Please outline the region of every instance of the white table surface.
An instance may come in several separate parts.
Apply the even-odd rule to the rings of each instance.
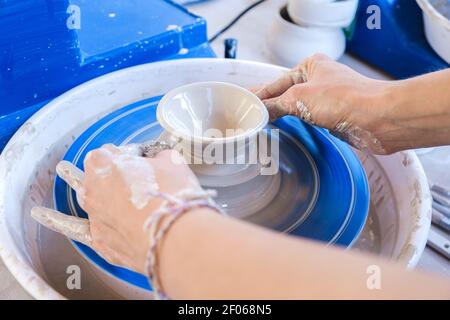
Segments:
[[[277,64],[272,58],[265,42],[265,35],[273,17],[278,9],[284,4],[285,0],[268,0],[247,14],[222,36],[215,40],[212,46],[218,56],[223,56],[223,38],[238,38],[238,47],[237,58],[242,59]],[[212,0],[208,2],[189,6],[189,10],[201,16],[205,17],[208,23],[208,32],[210,36],[224,26],[246,7],[256,0]],[[450,147],[444,147],[435,149],[420,156],[425,169],[431,183],[438,183],[450,189]],[[31,298],[11,275],[0,260],[0,299],[27,299]],[[418,268],[442,274],[450,277],[450,262],[431,249],[427,247],[419,263]],[[349,55],[345,55],[339,60],[371,78],[386,79],[386,75]]]

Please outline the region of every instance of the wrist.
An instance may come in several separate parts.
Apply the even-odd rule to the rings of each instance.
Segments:
[[[194,203],[183,205],[180,207],[173,207],[174,211],[170,210],[162,216],[158,217],[158,213],[154,216],[155,220],[145,227],[149,232],[150,239],[145,262],[145,270],[153,288],[156,299],[167,297],[161,278],[162,271],[161,264],[164,255],[176,255],[180,254],[179,246],[171,247],[164,244],[167,243],[180,243],[192,238],[191,234],[186,235],[186,233],[195,230],[195,226],[207,216],[219,216],[220,210],[216,208],[216,205],[208,199],[203,205],[202,202],[195,203],[195,200],[190,200]]]
[[[349,90],[345,97],[340,101],[346,105],[340,109],[344,111],[338,118],[342,119],[334,127],[333,133],[357,149],[368,150],[373,153],[380,154],[385,154],[389,152],[384,144],[385,140],[386,122],[386,116],[389,102],[393,93],[390,82],[370,79],[367,79],[359,84],[357,88],[353,90]]]
[[[182,215],[176,219],[169,229],[165,235],[158,244],[158,251],[160,256],[163,255],[166,248],[165,244],[169,241],[175,240],[175,242],[182,240],[186,237],[186,234],[196,229],[197,226],[203,222],[206,218],[214,215],[218,216],[218,212],[211,208],[193,208],[188,210]],[[162,223],[170,219],[170,217],[166,217],[162,219]]]
[[[427,145],[427,138],[424,118],[430,116],[429,101],[429,94],[425,95],[421,87],[411,80],[393,81],[372,80],[365,90],[356,93],[351,114],[354,125],[359,131],[364,138],[372,152],[379,154],[390,154],[402,150],[415,148]],[[436,122],[432,121],[430,128],[434,126]]]
[[[446,81],[438,78],[439,74],[429,74],[424,76],[398,81],[391,81],[387,87],[384,101],[383,115],[381,119],[384,122],[379,124],[379,134],[390,152],[389,153],[407,149],[426,147],[449,144],[450,140],[450,96],[446,87]]]
[[[371,129],[374,135],[379,141],[384,151],[383,154],[390,154],[401,150],[413,148],[415,143],[411,138],[411,134],[402,123],[403,118],[407,112],[405,113],[411,105],[411,93],[408,93],[408,89],[404,81],[381,81],[379,92],[379,96],[375,99],[372,107],[375,112],[373,115],[374,120]],[[415,112],[415,110],[410,110],[410,112]]]
[[[157,249],[161,260],[167,255],[171,255],[173,252],[168,251],[170,247],[165,244],[172,242],[176,243],[180,241],[184,241],[188,238],[187,235],[195,232],[199,224],[201,224],[206,221],[212,216],[219,216],[217,211],[211,208],[192,208],[186,212],[175,221],[165,235],[158,244],[158,248]],[[163,218],[167,221],[170,218],[168,217]]]

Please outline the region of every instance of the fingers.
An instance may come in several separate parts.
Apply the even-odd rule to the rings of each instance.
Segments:
[[[67,215],[51,209],[42,207],[34,207],[31,211],[31,216],[38,222],[42,225],[54,231],[62,234],[71,239],[82,243],[86,245],[91,246],[92,242],[92,238],[90,232],[90,227],[89,220]]]
[[[122,150],[111,144],[107,144],[97,149],[90,151],[86,156],[84,160],[84,169],[88,177],[107,177],[112,173],[113,169],[113,162],[114,158],[119,156],[125,153]]]
[[[84,172],[71,163],[67,161],[62,161],[57,164],[56,169],[58,176],[62,178],[66,183],[78,193],[83,191]]]
[[[100,149],[104,149],[107,150],[113,154],[116,155],[123,153],[134,153],[134,149],[133,144],[129,145],[130,147],[131,148],[127,148],[119,147],[113,144],[109,143],[108,144],[104,144]]]
[[[283,116],[287,115],[291,115],[299,117],[303,120],[309,123],[313,123],[312,116],[308,105],[309,97],[307,93],[307,84],[301,84],[290,88],[284,93],[280,96],[270,99],[264,100],[264,103],[269,112],[270,120],[273,121]]]
[[[261,88],[255,93],[258,97],[262,100],[268,99],[280,96],[285,92],[291,87],[295,85],[307,82],[310,63],[311,58],[308,58],[294,68],[272,83]]]
[[[134,144],[128,144],[120,146],[118,148],[121,152],[135,156],[143,156],[143,146],[140,144],[132,143]]]
[[[253,93],[255,94],[265,86],[258,85],[260,86],[256,86],[247,88],[247,90],[248,90]]]
[[[94,166],[96,169],[94,173],[102,175],[109,172],[113,156],[122,154],[124,153],[136,156],[140,154],[138,150],[139,145],[135,144],[127,145],[129,146],[118,147],[112,144],[104,144],[101,148],[90,151],[85,158],[85,170],[88,171],[88,167]],[[68,161],[62,161],[57,164],[56,171],[59,176],[72,188],[79,194],[83,194],[84,172]],[[90,165],[86,165],[88,162]]]
[[[322,61],[330,60],[330,58],[323,54],[314,54],[314,55],[306,59],[294,68],[272,83],[261,88],[254,93],[262,100],[268,99],[280,96],[284,93],[291,87],[295,85],[307,82],[309,79],[316,63]]]
[[[291,87],[296,84],[302,83],[306,82],[307,78],[307,73],[302,64],[294,69],[286,73],[281,77],[272,83],[261,88],[255,94],[262,100],[271,98],[276,97],[282,94]]]

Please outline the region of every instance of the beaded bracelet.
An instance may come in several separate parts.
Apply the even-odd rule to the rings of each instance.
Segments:
[[[150,242],[146,262],[146,269],[148,273],[148,277],[154,291],[154,297],[157,299],[165,299],[169,298],[163,292],[158,274],[158,244],[176,220],[185,213],[194,208],[210,208],[224,215],[222,211],[211,198],[216,195],[216,190],[194,190],[186,189],[174,195],[171,195],[155,191],[153,196],[163,199],[164,201],[159,209],[148,218],[144,225],[144,229],[149,232]],[[169,218],[162,223],[162,219],[169,216]]]

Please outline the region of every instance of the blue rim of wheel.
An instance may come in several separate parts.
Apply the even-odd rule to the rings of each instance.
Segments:
[[[369,191],[367,179],[363,168],[358,158],[347,144],[332,136],[325,130],[307,124],[294,117],[285,117],[276,121],[274,125],[287,134],[298,140],[309,153],[317,168],[320,179],[320,186],[318,195],[312,210],[304,220],[289,233],[293,235],[310,238],[327,243],[348,247],[355,241],[362,229],[366,220],[369,208]],[[64,159],[73,163],[83,170],[83,161],[86,155],[90,150],[101,147],[105,143],[120,144],[134,136],[144,128],[160,127],[156,121],[156,107],[162,96],[158,96],[131,104],[115,111],[96,122],[77,138],[66,153]],[[145,276],[125,268],[110,264],[89,247],[72,240],[74,245],[81,254],[95,265],[112,276],[143,289],[152,290]],[[75,192],[62,180],[57,176],[54,186],[54,202],[56,210],[68,214],[87,218],[87,214],[77,205]]]

